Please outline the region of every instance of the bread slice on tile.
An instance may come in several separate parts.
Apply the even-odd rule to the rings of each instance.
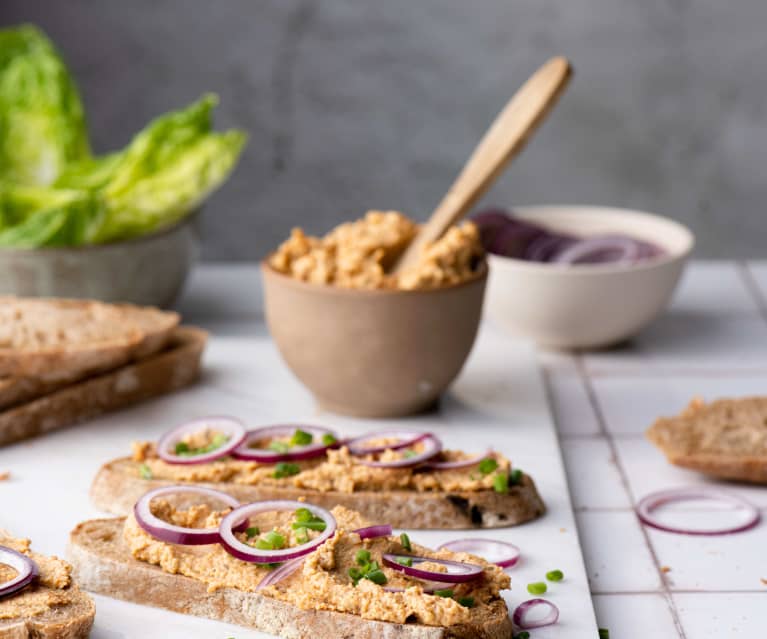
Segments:
[[[672,464],[691,469],[719,478],[767,485],[767,397],[747,397],[738,399],[721,399],[708,403],[698,398],[693,400],[679,416],[659,418],[647,432],[647,438],[658,447]]]

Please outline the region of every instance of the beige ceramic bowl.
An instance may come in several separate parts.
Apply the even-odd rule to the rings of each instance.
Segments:
[[[462,284],[434,290],[418,291],[375,291],[355,290],[305,283],[279,273],[263,262],[266,319],[272,336],[289,367],[314,395],[322,407],[333,412],[366,417],[393,417],[413,414],[429,408],[459,373],[473,345],[479,324],[487,273],[486,267],[473,279]]]
[[[665,250],[666,256],[632,266],[604,265],[568,266],[538,263],[491,255],[486,310],[491,319],[514,334],[531,338],[543,346],[565,349],[607,347],[635,335],[664,309],[670,299],[694,244],[693,234],[679,223],[656,215],[631,210],[585,206],[541,206],[514,208],[514,214],[552,229],[582,236],[598,234],[624,234],[654,243]]]
[[[178,225],[154,234],[127,241],[75,248],[0,249],[0,295],[34,296],[96,299],[109,302],[124,302],[163,307],[169,307],[179,294],[190,269],[198,254],[198,243],[193,219],[188,219]]]

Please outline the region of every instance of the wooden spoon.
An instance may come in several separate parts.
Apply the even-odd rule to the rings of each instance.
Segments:
[[[555,57],[539,68],[515,94],[496,118],[466,163],[463,169],[447,193],[413,240],[393,266],[391,272],[396,274],[416,264],[425,245],[438,239],[469,210],[494,182],[504,168],[524,147],[529,138],[552,108],[568,83],[572,70],[568,60],[562,57]]]

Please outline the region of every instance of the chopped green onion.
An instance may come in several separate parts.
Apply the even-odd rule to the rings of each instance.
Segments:
[[[299,473],[301,469],[297,464],[286,462],[281,462],[276,465],[275,470],[272,477],[279,479],[295,475]]]
[[[290,446],[303,446],[311,444],[313,440],[313,436],[308,432],[297,429],[292,436],[290,440]]]
[[[493,472],[498,468],[498,463],[495,459],[491,458],[484,458],[479,464],[478,468],[479,472],[483,475],[487,475]]]
[[[517,485],[521,483],[523,475],[523,472],[519,469],[514,469],[510,471],[509,480],[509,485]]]
[[[190,453],[191,449],[189,445],[185,442],[177,442],[175,446],[175,455],[181,455]]]
[[[413,561],[411,557],[400,557],[396,559],[397,563],[403,566],[410,567],[412,567],[413,563]]]
[[[436,590],[432,593],[436,596],[442,597],[445,598],[452,598],[455,592],[451,589],[442,589],[440,590]]]
[[[598,629],[599,633],[599,639],[609,639],[609,629],[604,628],[600,628]]]
[[[369,551],[364,549],[360,549],[362,550],[358,550],[355,556],[355,561],[360,565],[365,565],[369,563],[371,558],[371,555]]]
[[[563,572],[560,570],[553,570],[546,573],[546,580],[554,582],[558,582],[563,580],[564,576]]]
[[[326,522],[320,519],[315,518],[310,521],[295,523],[292,524],[292,527],[295,531],[299,528],[304,528],[312,530],[321,532],[325,530],[327,526]]]
[[[305,527],[301,527],[296,529],[295,534],[296,539],[299,544],[304,544],[309,542],[309,537],[307,529]]]
[[[373,570],[367,573],[364,578],[378,585],[383,585],[388,581],[384,573],[379,569]]]
[[[305,522],[310,521],[314,519],[314,515],[309,509],[305,508],[300,508],[295,511],[294,515],[297,522]]]
[[[281,441],[275,440],[270,442],[268,446],[269,449],[278,453],[285,453],[289,452],[290,447],[288,443]]]
[[[542,595],[547,591],[547,587],[546,583],[542,582],[534,582],[527,585],[527,589],[530,594],[537,595]]]
[[[153,474],[149,466],[145,463],[140,465],[139,469],[140,475],[143,479],[148,480],[153,478]]]
[[[337,442],[337,438],[331,434],[327,433],[322,436],[321,442],[326,446],[331,446]]]
[[[276,531],[270,531],[261,538],[257,540],[255,547],[261,550],[273,550],[282,549],[285,544],[285,537]]]
[[[508,492],[509,488],[509,476],[502,472],[497,473],[493,480],[493,487],[496,492],[504,494]]]
[[[415,457],[418,453],[417,452],[410,449],[408,449],[403,452],[403,458],[408,459],[406,458],[411,458]]]
[[[461,597],[456,600],[460,605],[461,605],[465,607],[470,608],[474,607],[475,603],[475,599],[472,597]]]
[[[530,635],[528,631],[523,631],[519,633],[515,635],[514,635],[513,639],[530,639]]]
[[[256,536],[260,534],[260,529],[257,527],[250,527],[246,529],[246,534],[248,538],[251,538]]]
[[[404,549],[408,551],[412,551],[412,549],[409,537],[406,533],[401,533],[400,538],[401,545],[402,545]]]

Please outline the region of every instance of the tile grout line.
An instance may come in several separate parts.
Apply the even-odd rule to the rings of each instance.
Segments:
[[[765,594],[765,590],[717,590],[709,591],[705,590],[683,589],[675,589],[671,591],[673,594],[688,595],[731,595],[754,594]],[[636,591],[598,591],[592,592],[592,595],[599,596],[609,596],[622,595],[626,596],[649,595],[663,595],[656,590],[638,590]]]
[[[751,296],[757,307],[760,315],[767,322],[767,300],[764,296],[759,285],[754,276],[747,262],[740,259],[736,264],[738,272],[742,280],[745,287]]]
[[[611,452],[625,492],[631,504],[635,506],[636,502],[630,486],[627,473],[621,462],[616,445],[607,428],[606,421],[591,380],[583,360],[582,354],[578,353],[575,358],[576,369],[580,377],[600,429],[603,434]],[[640,524],[640,531],[659,575],[663,594],[676,629],[680,639],[687,639],[669,585],[661,568],[659,560],[645,528]]]

